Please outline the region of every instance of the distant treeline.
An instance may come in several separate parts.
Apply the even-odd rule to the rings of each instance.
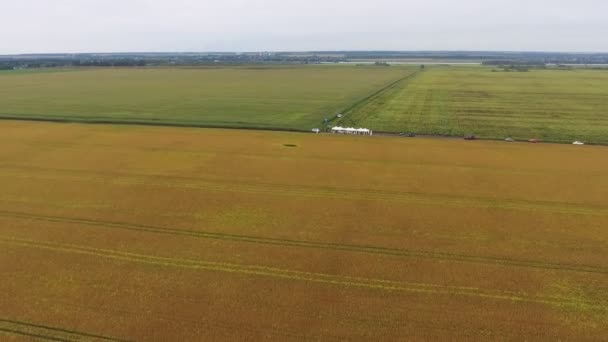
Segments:
[[[326,62],[330,63],[343,61],[345,59],[333,56],[299,55],[267,53],[251,53],[245,54],[229,53],[207,54],[170,54],[160,53],[158,54],[75,54],[0,56],[0,70],[27,68],[72,67],[131,67],[154,66],[182,66],[248,64],[305,64]]]
[[[496,52],[474,51],[409,51],[357,51],[353,52],[345,51],[332,53],[336,54],[341,54],[347,59],[402,59],[412,58],[421,59],[460,60],[476,60],[484,63],[498,63],[488,65],[512,64],[512,65],[561,64],[608,64],[608,53],[565,53],[543,52]],[[322,53],[330,53],[328,52],[319,52]]]
[[[381,63],[393,59],[425,59],[447,61],[478,61],[485,65],[496,66],[522,66],[539,67],[546,64],[608,64],[608,54],[518,52],[440,52],[360,51],[318,51],[314,52],[257,52],[241,53],[225,52],[203,53],[112,53],[90,54],[41,54],[0,56],[0,69],[40,68],[45,67],[127,67],[160,66],[232,65],[245,64],[301,64],[334,63],[350,61],[371,60],[377,60]]]
[[[24,60],[4,61],[0,62],[0,70],[6,70],[24,68],[40,68],[63,67],[70,67],[87,66],[112,67],[146,66],[148,62],[138,59],[119,59],[97,60],[93,59],[89,60],[66,60],[41,59],[39,60]]]

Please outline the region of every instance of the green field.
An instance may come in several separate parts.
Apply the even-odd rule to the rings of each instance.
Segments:
[[[467,134],[474,134],[482,138],[502,139],[509,136],[518,139],[538,138],[545,141],[568,142],[575,140],[604,144],[608,143],[608,72],[595,70],[532,70],[528,72],[495,72],[492,68],[480,67],[438,67],[427,68],[353,110],[343,121],[343,125],[364,126],[378,131],[397,132],[414,132],[422,134],[461,136]]]
[[[26,118],[83,121],[134,122],[185,125],[293,129],[308,130],[321,125],[323,118],[328,117],[413,71],[411,68],[386,68],[370,66],[260,66],[238,67],[113,69],[60,69],[55,72],[42,69],[38,72],[18,71],[7,71],[0,73],[0,118]]]
[[[308,130],[322,126],[323,118],[331,118],[340,111],[350,110],[345,118],[332,124],[366,127],[376,131],[458,136],[473,134],[481,138],[500,139],[510,137],[520,140],[535,138],[543,141],[560,142],[584,141],[588,143],[608,144],[608,72],[596,70],[533,70],[529,72],[504,72],[485,67],[459,66],[434,66],[418,71],[417,66],[397,67],[314,65],[293,66],[247,66],[192,68],[42,69],[0,72],[0,118],[123,123],[147,123],[192,126]]]

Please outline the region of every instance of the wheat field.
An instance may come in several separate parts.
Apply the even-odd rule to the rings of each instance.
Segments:
[[[11,340],[35,338],[76,341],[171,340],[420,340],[427,339],[508,340],[602,340],[608,333],[608,206],[606,202],[608,164],[603,146],[536,145],[433,139],[409,139],[210,129],[40,123],[1,121],[0,126],[0,265],[0,338]]]

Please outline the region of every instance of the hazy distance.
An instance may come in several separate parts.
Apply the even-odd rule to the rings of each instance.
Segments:
[[[569,2],[542,0],[527,1],[517,0],[429,0],[425,1],[383,0],[368,1],[326,0],[291,1],[287,0],[225,0],[221,1],[193,0],[21,0],[3,2],[0,14],[0,54],[77,52],[238,51],[387,50],[484,50],[519,51],[608,52],[608,2],[599,0],[582,0]]]

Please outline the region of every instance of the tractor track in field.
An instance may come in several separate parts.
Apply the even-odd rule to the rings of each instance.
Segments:
[[[127,342],[127,340],[81,332],[60,328],[20,321],[0,318],[0,332],[2,332],[14,335],[18,335],[30,338],[41,339],[49,341],[68,342],[76,342],[80,341],[95,342]]]
[[[78,340],[71,340],[59,337],[38,334],[36,333],[32,333],[24,331],[11,329],[12,328],[6,328],[0,327],[0,333],[5,333],[13,335],[17,335],[26,337],[30,338],[39,339],[50,341],[67,342],[71,342],[76,341]]]
[[[338,124],[346,124],[354,126],[358,125],[357,122],[359,122],[361,118],[355,122],[352,118],[352,112],[356,109],[360,107],[364,106],[369,102],[374,99],[382,96],[386,93],[395,88],[401,84],[417,77],[421,73],[425,71],[419,69],[381,88],[369,95],[353,103],[342,111],[346,115],[335,122]],[[374,134],[376,133],[374,130]]]
[[[31,220],[48,222],[69,223],[92,227],[101,227],[105,229],[119,229],[150,233],[171,235],[197,238],[247,243],[265,245],[271,245],[291,247],[320,249],[369,254],[408,258],[419,258],[445,260],[457,262],[477,263],[515,267],[520,267],[549,270],[603,274],[608,274],[608,269],[595,266],[552,263],[540,261],[510,259],[506,258],[488,257],[451,253],[411,250],[374,246],[348,244],[284,239],[222,233],[169,228],[146,225],[104,221],[76,218],[72,218],[5,211],[0,211],[0,217],[6,217],[24,220]]]
[[[267,277],[353,288],[394,292],[417,293],[432,295],[452,295],[474,297],[485,299],[548,305],[559,307],[584,307],[589,310],[600,311],[607,311],[608,309],[604,303],[573,301],[567,298],[558,296],[541,296],[509,291],[483,289],[474,287],[451,286],[425,283],[416,283],[370,278],[353,277],[342,275],[308,272],[256,265],[251,265],[164,257],[106,249],[101,249],[68,244],[61,244],[19,239],[0,236],[0,243],[19,247],[32,248],[62,253],[66,253],[99,257],[125,262],[154,265],[164,267],[221,272],[250,276]]]
[[[408,80],[415,78],[419,73],[424,72],[419,69],[394,81],[375,91],[367,96],[352,103],[347,107],[342,110],[341,113],[349,113],[358,107],[363,105],[370,100],[379,96],[391,89],[395,88],[397,86],[401,83]],[[344,120],[338,120],[338,123],[340,123]],[[348,119],[348,115],[347,117],[344,119]]]

